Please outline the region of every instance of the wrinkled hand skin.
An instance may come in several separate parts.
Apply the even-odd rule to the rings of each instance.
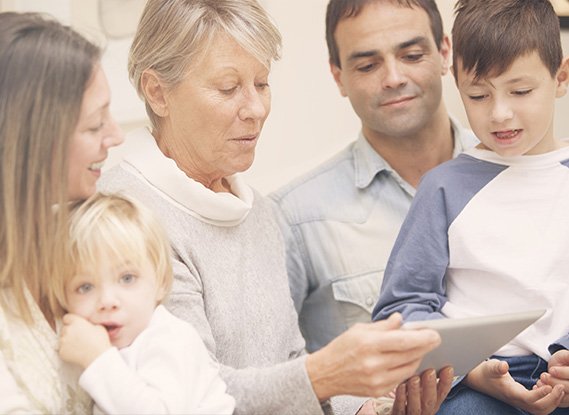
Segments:
[[[307,356],[306,365],[308,374],[317,397],[322,401],[337,395],[350,395],[368,397],[383,396],[415,373],[424,355],[440,344],[440,336],[434,330],[400,330],[401,317],[398,313],[385,320],[372,323],[362,323],[354,325],[323,348]]]

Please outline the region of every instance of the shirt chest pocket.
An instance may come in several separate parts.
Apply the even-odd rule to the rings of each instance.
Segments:
[[[358,322],[370,322],[373,309],[377,301],[384,271],[376,270],[376,271],[340,279],[332,283],[332,289],[334,298],[337,303],[340,313],[347,327],[349,327]]]

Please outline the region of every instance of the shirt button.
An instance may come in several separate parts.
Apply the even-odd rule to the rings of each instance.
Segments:
[[[366,300],[366,304],[369,306],[373,305],[374,304],[374,300],[373,297],[368,297]]]

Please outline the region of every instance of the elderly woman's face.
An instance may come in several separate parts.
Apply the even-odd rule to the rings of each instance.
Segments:
[[[248,169],[253,162],[255,149],[261,130],[270,110],[270,91],[268,83],[268,70],[265,66],[228,36],[217,34],[206,53],[191,66],[184,80],[165,93],[167,112],[160,134],[165,143],[168,153],[189,176],[207,185],[211,182]]]

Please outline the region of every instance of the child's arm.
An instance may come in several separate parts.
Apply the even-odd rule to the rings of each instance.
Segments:
[[[532,390],[528,390],[522,385],[514,380],[508,372],[509,368],[507,362],[493,359],[482,363],[470,372],[463,382],[468,386],[473,389],[491,396],[512,406],[526,411],[535,415],[547,415],[560,405],[564,394],[562,385],[553,387],[546,385],[536,387]]]
[[[379,299],[373,313],[373,320],[385,319],[394,312],[402,313],[404,320],[420,320],[442,318],[441,310],[446,302],[444,276],[449,262],[447,193],[439,182],[440,175],[434,177],[427,175],[421,184],[413,201],[409,212],[403,224],[389,259],[386,269]]]

